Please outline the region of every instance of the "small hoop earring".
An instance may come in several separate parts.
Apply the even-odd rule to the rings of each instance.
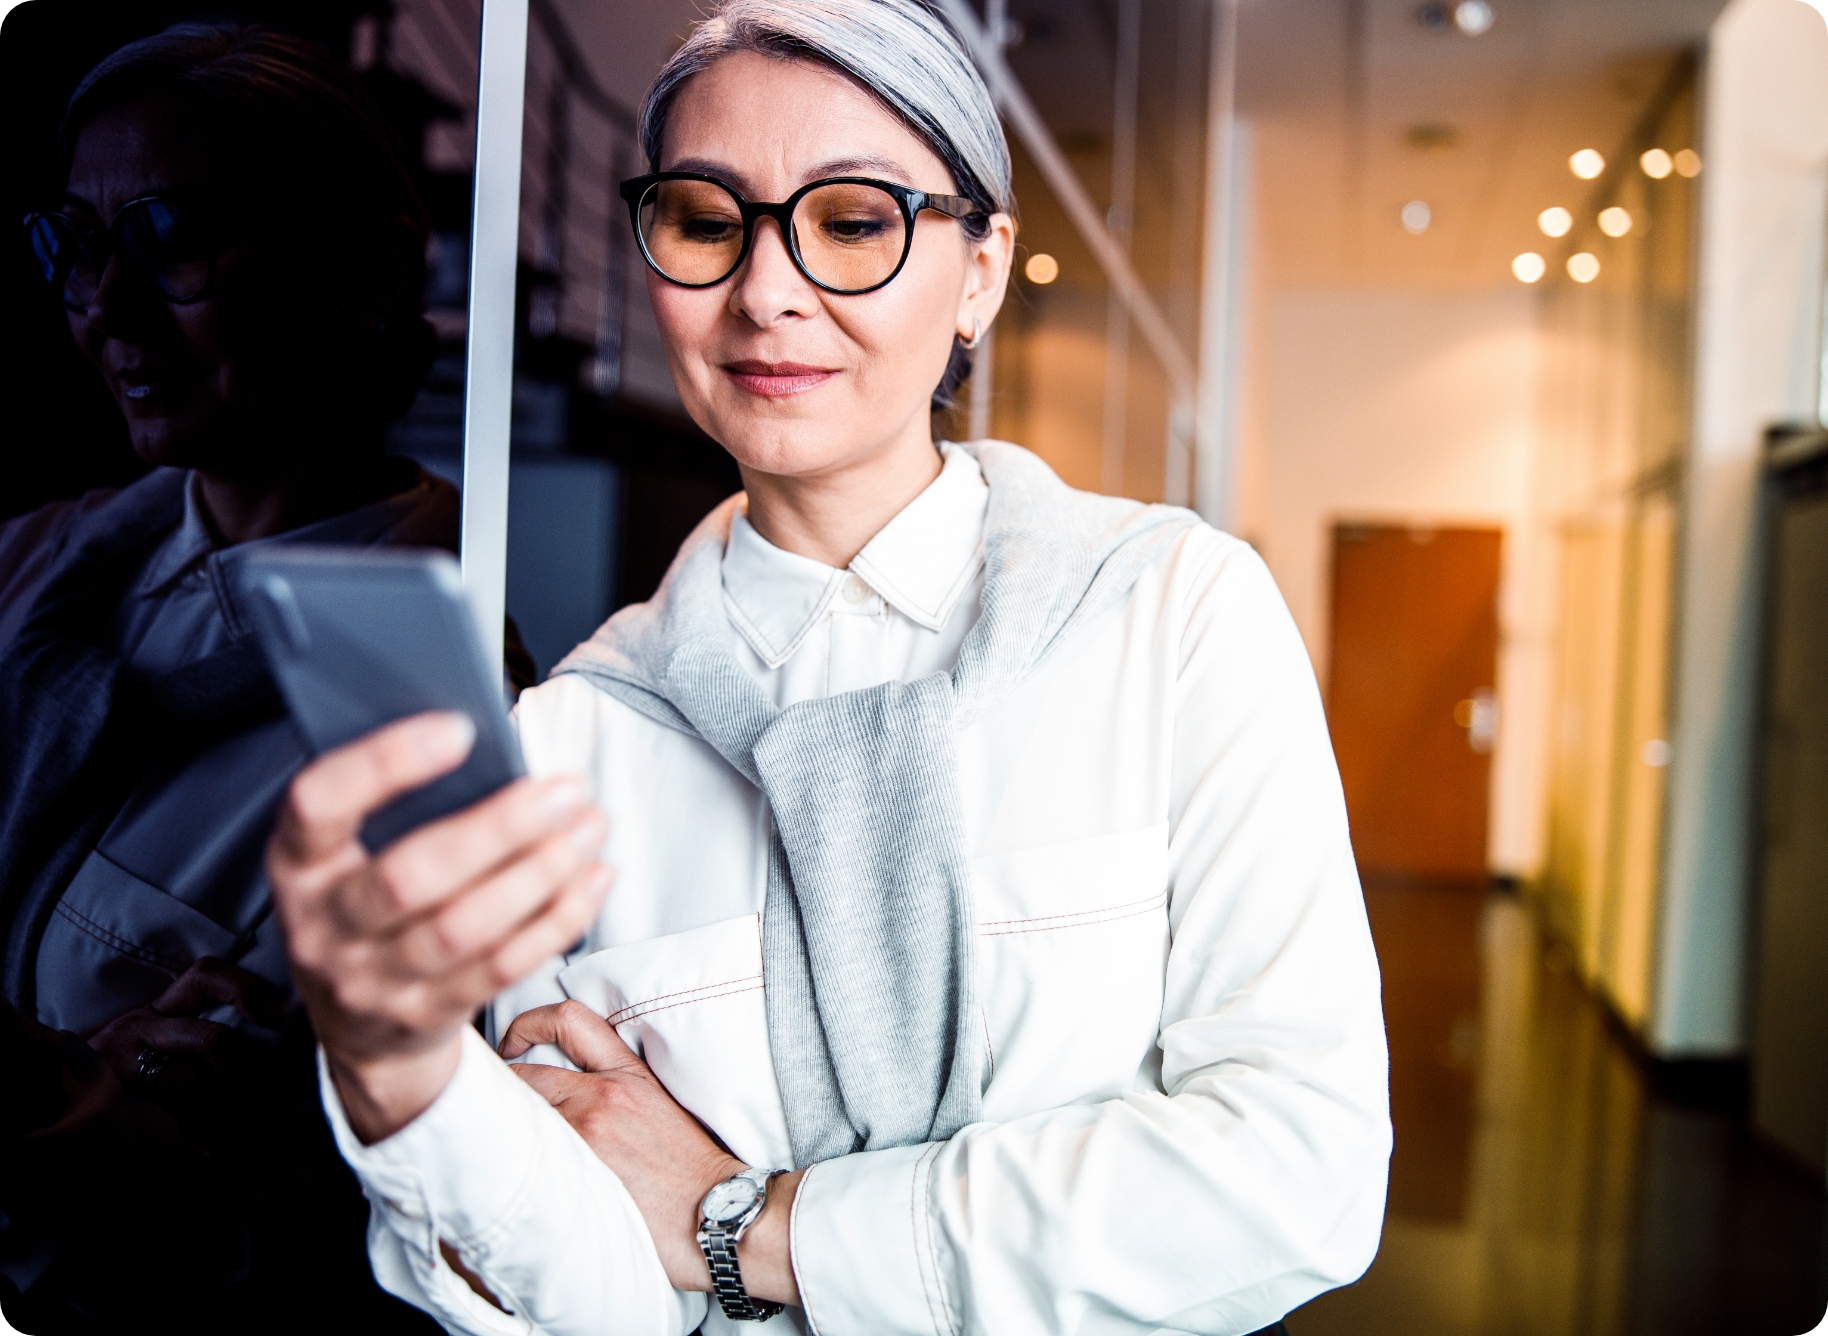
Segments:
[[[982,341],[983,329],[981,319],[974,316],[974,326],[972,338],[963,341],[963,347],[967,350],[975,350]]]

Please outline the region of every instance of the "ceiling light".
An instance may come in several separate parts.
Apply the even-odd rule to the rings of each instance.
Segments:
[[[1517,256],[1512,262],[1511,268],[1515,277],[1526,284],[1532,284],[1541,279],[1546,271],[1546,262],[1540,254],[1533,252],[1526,252]]]
[[[1605,169],[1605,158],[1597,151],[1589,148],[1580,150],[1571,156],[1569,160],[1570,169],[1578,177],[1584,180],[1590,180],[1599,176]]]
[[[1400,217],[1403,227],[1413,235],[1420,235],[1427,231],[1432,221],[1432,211],[1426,202],[1418,199],[1406,203],[1401,210]]]
[[[1577,282],[1585,284],[1590,283],[1600,274],[1600,263],[1594,255],[1582,251],[1570,257],[1567,263],[1567,272]]]
[[[1453,11],[1454,22],[1461,32],[1468,36],[1479,36],[1488,31],[1495,23],[1495,12],[1488,0],[1459,0]]]
[[[1537,223],[1540,230],[1549,237],[1556,238],[1564,236],[1572,229],[1573,217],[1570,211],[1560,206],[1555,206],[1541,212],[1538,216]]]
[[[1673,169],[1673,161],[1670,154],[1661,148],[1651,148],[1641,155],[1640,164],[1643,171],[1649,178],[1660,180],[1668,177]]]
[[[1693,178],[1699,175],[1702,169],[1702,161],[1699,155],[1691,149],[1682,149],[1673,155],[1673,164],[1676,171],[1685,178]]]
[[[1629,211],[1623,207],[1613,206],[1602,211],[1598,218],[1599,228],[1607,235],[1615,238],[1625,236],[1632,230],[1633,220]]]
[[[1057,260],[1049,254],[1037,253],[1029,258],[1024,268],[1025,275],[1029,281],[1038,285],[1046,285],[1055,281],[1059,275],[1060,267]]]

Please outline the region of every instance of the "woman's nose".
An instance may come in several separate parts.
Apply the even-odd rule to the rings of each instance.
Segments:
[[[77,319],[102,334],[117,337],[139,332],[154,307],[163,301],[150,278],[123,262],[118,255],[111,255],[106,262],[84,309],[76,313]]]
[[[774,218],[762,218],[757,221],[750,252],[734,282],[730,300],[731,310],[766,328],[785,316],[809,316],[819,308],[818,292],[793,263],[784,232]]]

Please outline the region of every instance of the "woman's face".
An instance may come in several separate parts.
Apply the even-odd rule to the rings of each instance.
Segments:
[[[954,219],[922,210],[905,267],[886,287],[859,295],[834,295],[815,286],[795,269],[780,231],[770,219],[758,222],[751,252],[734,276],[711,288],[684,289],[649,273],[649,292],[676,384],[691,416],[747,469],[775,475],[811,476],[856,466],[915,437],[930,445],[930,396],[942,378],[955,334],[971,337],[974,317],[987,327],[1000,304],[1013,244],[1013,222],[997,214],[989,239],[974,245]],[[820,64],[739,52],[692,78],[679,93],[668,118],[660,168],[701,172],[727,181],[750,201],[781,202],[808,181],[839,175],[868,176],[943,195],[958,190],[942,160],[876,99],[850,80]]]
[[[325,389],[287,382],[310,378],[308,367],[287,363],[277,328],[285,322],[249,245],[232,242],[218,253],[211,282],[200,300],[184,304],[168,302],[149,279],[116,257],[110,260],[86,309],[67,313],[76,343],[99,371],[126,420],[133,448],[154,465],[192,467],[227,476],[251,474],[269,465],[274,433],[305,396]],[[62,210],[86,228],[104,229],[122,206],[143,196],[225,179],[202,137],[168,105],[150,100],[104,112],[85,128],[77,140]]]

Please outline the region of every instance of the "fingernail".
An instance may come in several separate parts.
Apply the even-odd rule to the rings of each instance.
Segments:
[[[455,752],[467,753],[475,740],[476,726],[467,714],[452,711],[439,714],[435,727],[426,728],[420,735],[420,749],[430,757],[441,758]]]
[[[551,782],[545,787],[540,796],[541,807],[549,819],[555,823],[570,816],[587,801],[588,795],[583,785],[574,778],[566,777]]]
[[[580,851],[588,855],[594,855],[600,851],[606,837],[606,824],[598,814],[593,813],[589,819],[579,823],[569,832],[568,837]]]

